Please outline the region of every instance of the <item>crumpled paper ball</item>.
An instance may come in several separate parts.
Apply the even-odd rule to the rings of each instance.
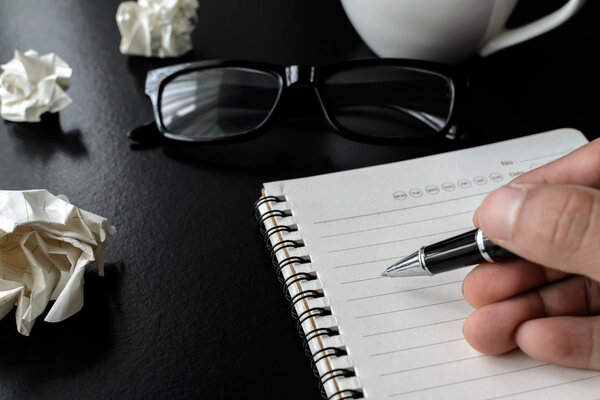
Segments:
[[[68,64],[54,53],[39,55],[35,50],[29,50],[23,53],[15,50],[14,58],[5,64],[0,66],[3,71],[0,75],[0,114],[3,119],[18,122],[39,122],[41,113],[50,112],[54,113],[63,109],[72,102],[70,98],[64,91],[70,86],[68,80],[72,74],[72,70]]]
[[[138,0],[138,2],[130,1],[123,2],[119,5],[116,15],[116,19],[121,35],[120,50],[122,54],[136,55],[150,57],[174,57],[179,56],[189,51],[193,48],[191,37],[191,33],[195,27],[196,13],[198,6],[198,0]]]
[[[95,261],[99,269],[99,273],[103,276],[103,245],[117,231],[108,223],[107,219],[78,208],[70,203],[64,195],[54,196],[46,190],[29,190],[27,191],[0,191],[0,319],[7,315],[16,304],[16,322],[18,331],[22,334],[28,336],[37,317],[44,312],[50,300],[55,300],[44,321],[55,322],[62,321],[79,311],[83,306],[83,288],[85,266]]]

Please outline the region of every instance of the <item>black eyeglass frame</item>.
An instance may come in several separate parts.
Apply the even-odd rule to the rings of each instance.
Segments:
[[[375,58],[349,61],[326,66],[302,65],[281,66],[253,61],[231,60],[199,61],[174,65],[152,70],[147,73],[145,85],[145,94],[151,99],[156,126],[162,137],[170,141],[204,144],[213,143],[228,143],[248,140],[264,134],[273,121],[279,105],[288,90],[295,86],[308,86],[313,88],[326,120],[339,134],[349,139],[362,142],[384,144],[421,142],[437,137],[445,137],[450,140],[455,140],[461,137],[456,134],[456,109],[462,100],[459,87],[467,87],[467,79],[456,69],[449,65],[413,59]],[[425,135],[421,137],[380,137],[357,133],[342,126],[332,117],[321,95],[323,85],[327,78],[336,73],[357,68],[374,66],[395,66],[424,71],[442,76],[450,82],[452,96],[449,114],[444,127],[434,135]],[[181,75],[195,71],[222,67],[234,67],[255,70],[270,74],[278,79],[279,85],[277,96],[269,112],[261,124],[247,131],[228,136],[201,140],[188,138],[171,134],[165,126],[160,112],[162,92],[169,82]]]

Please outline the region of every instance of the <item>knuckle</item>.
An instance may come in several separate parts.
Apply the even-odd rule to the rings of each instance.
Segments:
[[[600,199],[596,196],[589,195],[590,199],[586,205],[586,213],[587,219],[584,220],[581,225],[580,244],[578,250],[585,248],[597,248],[600,235]]]
[[[597,204],[597,197],[588,191],[569,189],[564,189],[553,191],[551,199],[546,195],[541,195],[534,203],[533,220],[528,223],[526,229],[532,231],[539,245],[549,255],[558,262],[576,259],[582,255],[583,250],[596,248],[593,241],[597,241],[600,233],[598,226],[600,222],[600,208]]]

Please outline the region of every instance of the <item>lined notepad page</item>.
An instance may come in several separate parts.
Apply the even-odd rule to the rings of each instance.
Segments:
[[[557,398],[596,399],[600,398],[600,372],[557,367],[532,359],[517,351],[500,356],[485,356],[472,349],[463,338],[461,329],[466,318],[474,310],[462,299],[461,282],[471,268],[467,268],[431,277],[387,278],[379,276],[391,263],[425,245],[471,229],[473,212],[489,192],[524,172],[560,157],[587,143],[585,137],[576,130],[562,129],[508,141],[409,161],[313,177],[265,184],[266,195],[284,195],[293,215],[290,219],[296,224],[318,276],[365,396],[376,399],[437,399],[441,398],[480,399],[552,399]]]

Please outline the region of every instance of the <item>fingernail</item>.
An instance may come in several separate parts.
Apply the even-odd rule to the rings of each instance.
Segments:
[[[477,215],[479,227],[492,239],[497,239],[507,241],[511,239],[513,228],[516,222],[521,205],[525,195],[525,188],[514,185],[507,185],[496,190],[486,197],[479,208]]]

